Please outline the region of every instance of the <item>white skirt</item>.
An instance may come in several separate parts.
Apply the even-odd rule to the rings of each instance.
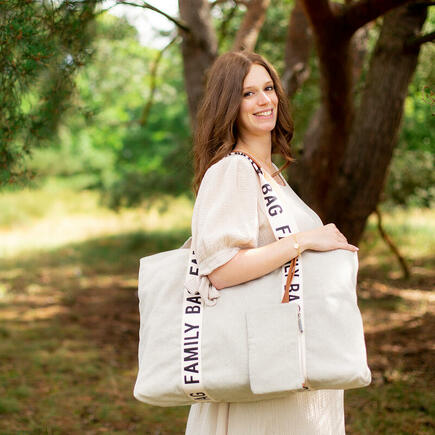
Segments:
[[[294,393],[285,398],[245,403],[213,403],[195,404],[191,406],[186,429],[186,435],[327,435],[345,435],[344,412],[343,399],[344,395],[342,390],[320,390]]]

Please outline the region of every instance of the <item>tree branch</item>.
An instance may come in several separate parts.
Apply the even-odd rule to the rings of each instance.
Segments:
[[[233,50],[244,50],[253,51],[255,47],[258,37],[260,31],[266,17],[266,12],[271,0],[251,0],[249,3],[248,8],[245,14],[242,22],[236,35],[233,45]]]
[[[211,9],[218,5],[219,4],[227,3],[230,0],[216,0],[210,3],[210,7]]]
[[[410,270],[408,265],[404,257],[400,253],[397,247],[391,238],[386,232],[383,226],[382,221],[382,216],[379,207],[376,207],[375,212],[377,219],[377,225],[380,235],[392,252],[397,259],[402,270],[404,279],[409,279],[410,275]]]
[[[126,5],[128,6],[139,7],[145,9],[149,9],[162,15],[177,26],[183,30],[187,32],[190,32],[190,28],[181,20],[173,17],[146,2],[142,2],[142,4],[139,4],[127,1],[122,0],[118,0],[116,4]]]
[[[99,10],[94,12],[95,16],[101,15],[102,14],[112,9],[116,6],[118,5],[115,3],[110,6],[104,9],[99,9]]]
[[[236,0],[216,0],[210,3],[210,10],[219,4],[224,4],[230,2],[236,4],[241,3],[240,1]],[[244,3],[243,1],[242,3]]]
[[[221,47],[222,43],[225,39],[227,37],[228,27],[228,26],[233,18],[237,10],[237,5],[235,2],[234,5],[230,10],[226,18],[224,13],[224,18],[223,18],[219,27],[218,34],[218,47]]]
[[[249,0],[216,0],[210,3],[210,7],[211,9],[217,5],[220,4],[229,3],[230,1],[235,4],[241,4],[245,6],[246,6],[249,4]]]
[[[426,7],[433,6],[435,5],[435,1],[419,1],[415,3],[414,6],[422,6]]]
[[[150,75],[151,77],[150,92],[148,100],[145,105],[139,120],[139,124],[142,128],[147,124],[148,120],[149,113],[151,109],[154,99],[156,88],[156,82],[157,70],[162,57],[164,52],[176,41],[179,35],[177,35],[171,39],[171,40],[164,48],[160,50],[155,59],[151,67]]]
[[[308,18],[312,24],[317,34],[323,27],[325,30],[329,27],[327,23],[332,21],[334,17],[333,13],[328,0],[302,0],[301,4]]]
[[[347,33],[351,35],[359,28],[381,16],[390,10],[398,7],[413,0],[361,0],[356,3],[346,4],[342,10],[338,15],[339,20],[343,23]]]
[[[424,43],[433,41],[435,38],[435,30],[431,32],[412,39],[405,44],[405,49],[414,49],[418,47]]]

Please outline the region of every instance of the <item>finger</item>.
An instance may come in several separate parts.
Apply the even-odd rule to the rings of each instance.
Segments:
[[[351,244],[347,243],[340,243],[339,249],[343,249],[348,250],[354,252],[359,251],[359,248]]]
[[[348,248],[347,249],[354,252],[359,251],[359,248],[353,245],[346,243],[348,244],[346,244]]]
[[[346,244],[347,244],[347,240],[345,236],[341,233],[338,233],[338,239],[342,242]]]
[[[340,231],[337,229],[337,233],[341,236],[341,238],[345,240],[347,244],[347,239],[345,235]]]

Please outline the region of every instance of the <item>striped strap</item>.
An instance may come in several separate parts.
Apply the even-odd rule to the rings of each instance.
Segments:
[[[182,387],[188,397],[195,402],[211,402],[215,401],[206,391],[202,378],[201,357],[201,338],[203,314],[205,305],[196,289],[200,289],[201,277],[194,251],[191,250],[184,289],[182,324],[181,333],[181,365]],[[266,178],[260,166],[252,157],[245,153],[235,151],[230,154],[242,155],[249,160],[260,180],[262,196],[267,213],[268,220],[277,241],[298,231],[297,225],[292,216],[285,213],[283,203],[279,195]],[[299,324],[301,332],[303,331],[303,297],[301,261],[300,256],[288,261],[281,267],[282,273],[282,303],[297,303],[299,307]]]

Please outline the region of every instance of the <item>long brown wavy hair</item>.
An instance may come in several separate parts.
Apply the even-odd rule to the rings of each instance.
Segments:
[[[289,110],[289,104],[278,75],[272,65],[260,55],[252,52],[239,51],[235,52],[228,52],[218,57],[208,72],[205,92],[197,113],[194,137],[194,164],[195,174],[193,184],[193,191],[197,194],[202,178],[209,167],[231,152],[238,138],[237,121],[242,98],[243,82],[253,63],[263,66],[268,72],[272,79],[278,99],[277,121],[275,127],[272,131],[272,154],[279,154],[284,158],[285,162],[278,172],[286,169],[293,160],[290,149],[290,142],[293,136],[294,125]]]

